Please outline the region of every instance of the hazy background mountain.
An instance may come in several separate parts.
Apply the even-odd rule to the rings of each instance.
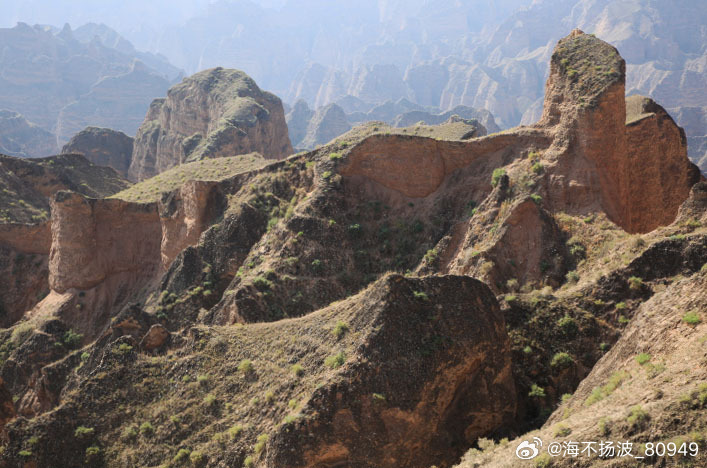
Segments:
[[[541,100],[552,44],[576,26],[617,46],[628,62],[627,92],[650,95],[670,110],[688,132],[691,155],[696,161],[704,157],[704,123],[707,104],[707,4],[702,0],[679,0],[668,2],[656,0],[405,0],[363,0],[356,2],[321,0],[248,0],[122,2],[119,8],[109,2],[29,0],[10,2],[1,22],[10,27],[15,21],[59,25],[91,22],[107,24],[126,39],[102,34],[103,43],[131,55],[119,46],[129,40],[137,49],[165,56],[171,64],[189,74],[218,65],[244,70],[264,89],[274,92],[291,105],[303,99],[313,111],[335,102],[347,112],[367,112],[384,102],[406,99],[433,112],[445,112],[459,105],[489,110],[502,128],[533,122],[541,114]]]

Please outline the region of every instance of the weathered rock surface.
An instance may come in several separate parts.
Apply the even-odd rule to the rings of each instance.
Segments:
[[[282,104],[279,98],[267,92],[261,91],[252,79],[240,71],[215,68],[195,74],[170,89],[167,98],[153,101],[135,140],[133,157],[128,175],[133,180],[143,180],[184,162],[257,152],[270,159],[279,159],[293,153],[288,134]]]
[[[107,166],[113,168],[122,177],[127,177],[127,173],[131,162],[133,149],[133,139],[122,132],[106,128],[88,127],[73,136],[69,142],[62,148],[62,153],[69,153],[82,154],[92,163],[99,166]]]
[[[16,112],[5,110],[0,110],[0,154],[24,158],[31,157],[42,157],[56,154],[58,149],[54,135],[32,123]]]

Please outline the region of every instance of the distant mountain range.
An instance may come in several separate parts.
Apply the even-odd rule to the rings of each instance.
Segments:
[[[5,110],[5,118],[0,119],[0,132],[12,154],[27,156],[45,156],[53,153],[76,133],[89,125],[110,127],[134,135],[154,97],[164,94],[171,83],[182,76],[181,71],[173,66],[163,56],[137,52],[131,44],[117,33],[104,25],[88,24],[74,30],[67,24],[61,30],[46,26],[31,26],[20,22],[15,28],[0,29],[0,110]],[[42,140],[47,141],[46,134],[53,135],[54,143],[38,145],[27,140],[26,135],[37,134],[37,129],[42,130]]]

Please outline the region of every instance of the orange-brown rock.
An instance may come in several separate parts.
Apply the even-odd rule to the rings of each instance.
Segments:
[[[184,162],[189,162],[205,158],[212,158],[257,152],[270,159],[280,159],[292,153],[283,107],[279,98],[258,88],[255,82],[243,72],[220,68],[215,68],[195,74],[169,90],[167,98],[155,100],[150,107],[144,122],[138,131],[134,145],[133,157],[128,174],[131,180],[143,180]]]
[[[169,332],[162,324],[153,324],[140,342],[140,348],[148,352],[162,347],[167,341],[169,337]]]
[[[278,428],[268,449],[266,462],[261,466],[303,468],[333,466],[367,466],[373,459],[378,467],[428,467],[434,463],[442,467],[455,460],[456,445],[466,445],[512,418],[515,410],[515,393],[510,367],[509,344],[502,316],[490,291],[481,283],[468,277],[447,276],[410,280],[394,275],[385,278],[355,298],[362,321],[374,318],[375,327],[358,349],[356,359],[349,362],[336,379],[316,390],[302,410],[306,417],[292,424],[285,424]],[[435,303],[440,320],[425,320],[426,301]],[[413,291],[427,291],[428,299],[415,298]],[[443,338],[438,343],[429,333]]]
[[[186,247],[197,243],[201,234],[218,213],[223,209],[224,202],[222,193],[217,182],[189,181],[162,199],[160,203],[160,218],[162,225],[162,240],[161,245],[162,269],[166,270],[178,254]]]
[[[53,290],[61,293],[71,289],[87,290],[113,276],[122,276],[136,282],[153,276],[159,264],[161,231],[156,206],[152,204],[134,204],[115,199],[98,200],[86,198],[72,192],[59,192],[52,201],[52,244],[50,256],[50,284]]]

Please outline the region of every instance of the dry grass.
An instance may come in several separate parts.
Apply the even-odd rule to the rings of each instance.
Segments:
[[[169,192],[176,189],[186,182],[191,180],[204,181],[220,181],[239,174],[263,167],[268,162],[262,156],[256,153],[246,155],[202,160],[177,166],[156,176],[136,184],[131,187],[116,194],[112,197],[128,201],[144,203],[158,201],[162,193]]]

